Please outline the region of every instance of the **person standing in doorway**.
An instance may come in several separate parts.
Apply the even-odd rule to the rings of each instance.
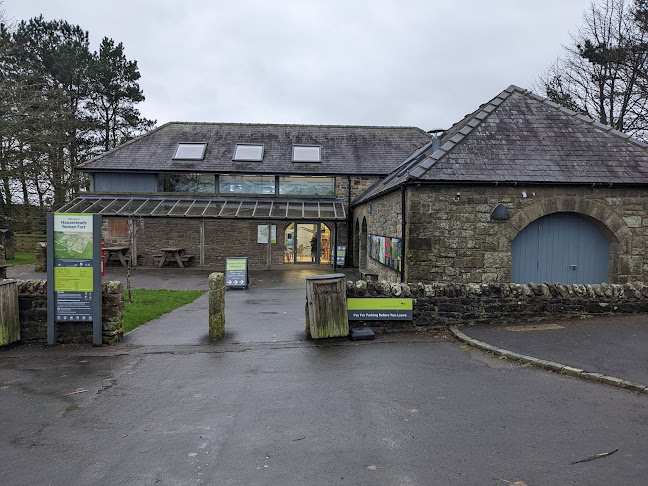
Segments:
[[[312,262],[316,262],[317,250],[318,242],[317,233],[315,233],[310,242],[311,248],[311,258]]]

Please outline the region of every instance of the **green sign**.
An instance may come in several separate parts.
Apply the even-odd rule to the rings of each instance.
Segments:
[[[56,296],[56,308],[55,317],[56,321],[93,321],[93,304],[94,278],[93,261],[94,244],[93,239],[94,235],[93,216],[88,214],[62,213],[55,213],[53,217],[54,271],[54,289]]]
[[[348,320],[413,320],[413,299],[384,298],[347,298]]]

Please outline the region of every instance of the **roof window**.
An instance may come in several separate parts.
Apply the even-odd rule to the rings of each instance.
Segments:
[[[292,162],[321,162],[321,146],[317,145],[293,145],[292,150]]]
[[[207,143],[178,143],[177,147],[173,160],[203,160],[205,154]]]
[[[233,160],[236,161],[262,161],[264,156],[264,144],[236,144]]]

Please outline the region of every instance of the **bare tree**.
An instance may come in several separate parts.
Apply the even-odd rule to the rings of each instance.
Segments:
[[[538,89],[551,100],[617,129],[641,138],[648,138],[648,75],[648,35],[637,19],[638,3],[627,3],[623,0],[601,0],[592,3],[583,16],[583,23],[572,36],[571,44],[564,47],[565,53],[540,79]]]

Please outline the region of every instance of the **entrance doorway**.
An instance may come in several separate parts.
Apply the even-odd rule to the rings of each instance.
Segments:
[[[331,232],[327,225],[320,223],[292,223],[286,228],[284,246],[285,250],[284,255],[284,263],[303,263],[326,264],[330,263],[331,253]]]

